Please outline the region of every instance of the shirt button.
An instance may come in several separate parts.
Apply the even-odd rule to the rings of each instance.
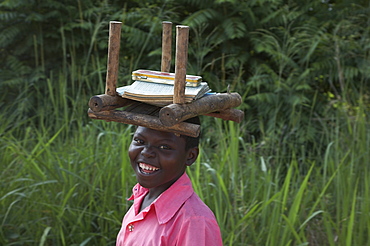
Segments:
[[[133,224],[129,224],[128,227],[128,229],[131,233],[134,229],[134,225]]]

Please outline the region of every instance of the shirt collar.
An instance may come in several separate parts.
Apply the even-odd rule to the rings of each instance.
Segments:
[[[185,172],[180,178],[165,191],[161,194],[153,204],[155,205],[156,213],[159,224],[163,224],[169,221],[185,202],[194,192],[191,182],[187,174]]]
[[[194,192],[190,179],[185,172],[181,177],[159,196],[150,206],[150,210],[154,205],[157,218],[159,224],[163,224],[169,221],[184,203]],[[134,203],[135,211],[139,211],[135,207],[139,208],[143,199],[148,192],[148,189],[143,187],[139,184],[136,184],[133,188],[133,195],[127,200],[131,200],[135,199]]]

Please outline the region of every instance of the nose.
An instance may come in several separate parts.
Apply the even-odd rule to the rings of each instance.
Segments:
[[[152,147],[147,145],[147,146],[144,147],[141,152],[142,155],[147,158],[153,157],[155,156],[155,152],[153,148]]]

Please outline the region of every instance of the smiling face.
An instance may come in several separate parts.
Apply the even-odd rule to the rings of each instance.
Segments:
[[[138,127],[135,133],[131,144],[129,148],[129,157],[138,181],[140,185],[151,190],[159,194],[161,193],[174,183],[184,172],[187,166],[191,165],[196,160],[199,151],[197,146],[187,150],[185,149],[186,143],[185,138],[179,137],[172,133],[159,131],[144,127]]]

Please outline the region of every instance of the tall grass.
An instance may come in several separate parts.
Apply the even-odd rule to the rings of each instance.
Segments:
[[[113,243],[116,231],[111,228],[119,228],[121,218],[128,205],[124,198],[129,196],[130,191],[125,189],[134,183],[125,154],[130,138],[129,128],[112,124],[108,125],[102,122],[83,124],[82,118],[87,116],[81,114],[73,119],[78,123],[71,127],[72,122],[70,118],[73,112],[58,112],[58,123],[54,121],[54,116],[48,116],[42,110],[35,118],[42,122],[29,121],[1,132],[1,193],[0,197],[1,209],[1,225],[0,244],[5,245],[108,245]],[[4,112],[1,117],[6,120],[8,112]]]
[[[269,156],[259,156],[257,152],[251,151],[251,146],[243,140],[237,127],[233,124],[226,125],[226,132],[220,135],[220,143],[215,150],[209,151],[210,155],[202,157],[190,173],[197,191],[215,213],[220,223],[224,238],[225,245],[366,245],[370,242],[369,233],[370,214],[369,179],[369,169],[367,163],[369,157],[369,131],[366,127],[367,123],[364,114],[356,119],[348,120],[346,124],[337,126],[330,135],[333,141],[327,148],[325,155],[318,162],[312,162],[308,171],[303,175],[298,160],[294,158],[288,163],[269,163]],[[288,166],[284,176],[278,171]],[[338,115],[337,120],[341,119],[344,115]]]
[[[196,191],[215,213],[220,225],[225,245],[366,245],[370,239],[370,176],[368,164],[370,143],[368,121],[365,106],[360,104],[355,117],[349,115],[343,111],[338,111],[333,127],[328,128],[324,133],[332,141],[326,148],[325,154],[316,160],[304,164],[310,167],[302,173],[301,163],[294,153],[288,163],[264,154],[271,152],[258,150],[263,147],[245,140],[245,124],[240,126],[231,122],[223,122],[218,119],[207,119],[204,127],[200,158],[188,171]],[[123,216],[130,205],[126,200],[135,182],[126,154],[132,131],[131,127],[119,124],[88,120],[86,114],[88,96],[67,95],[69,80],[62,74],[48,76],[47,88],[37,88],[32,96],[36,98],[37,114],[23,119],[14,111],[8,110],[9,106],[4,105],[1,113],[0,136],[1,189],[0,194],[0,245],[113,245]]]

